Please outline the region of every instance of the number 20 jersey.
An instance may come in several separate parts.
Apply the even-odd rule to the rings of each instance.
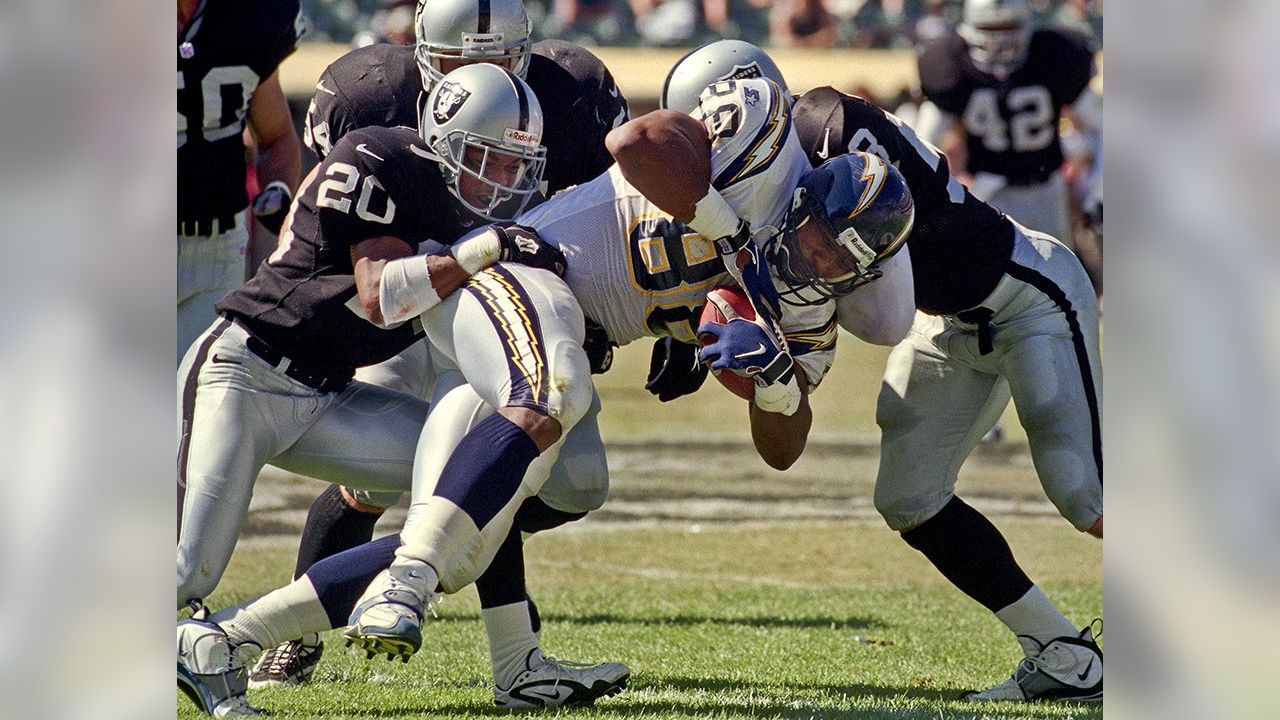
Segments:
[[[543,240],[559,247],[569,261],[565,278],[586,315],[602,325],[612,341],[623,345],[641,337],[669,335],[684,342],[694,342],[699,313],[708,291],[730,279],[713,243],[654,206],[624,178],[616,165],[594,180],[563,192],[518,217],[517,223],[536,229]],[[765,78],[721,82],[704,92],[697,116],[712,136],[712,185],[756,232],[779,226],[799,179],[810,167],[792,127],[788,104],[776,85]],[[817,383],[829,366],[835,348],[834,304],[802,308],[784,306],[783,328],[812,385]]]
[[[1058,125],[1062,108],[1075,102],[1093,77],[1093,54],[1086,37],[1065,29],[1039,29],[1032,34],[1024,63],[1002,79],[976,68],[964,40],[954,33],[938,38],[925,47],[918,60],[922,93],[943,111],[958,117],[964,126],[969,172],[989,172],[1006,177],[1018,185],[1040,182],[1063,164]]]
[[[232,313],[283,355],[320,367],[344,370],[383,362],[413,343],[420,334],[410,322],[391,329],[381,328],[366,320],[357,298],[350,249],[366,239],[388,236],[399,238],[415,249],[427,239],[449,245],[476,222],[461,214],[441,175],[438,158],[425,147],[413,129],[372,127],[351,131],[305,179],[290,212],[276,250],[249,282],[224,297],[216,306],[220,312]]]
[[[297,0],[246,0],[239,2],[204,0],[178,39],[177,78],[177,160],[178,184],[177,207],[179,219],[199,219],[230,215],[243,209],[249,204],[245,190],[245,147],[241,135],[253,92],[294,50],[305,27]]]

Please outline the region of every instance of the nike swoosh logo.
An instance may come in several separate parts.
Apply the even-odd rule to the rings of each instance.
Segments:
[[[826,160],[829,155],[829,142],[831,131],[830,127],[825,129],[823,145],[820,151],[816,153],[820,158]]]
[[[574,688],[568,687],[564,685],[560,685],[549,689],[549,693],[544,691],[542,692],[532,689],[525,689],[522,694],[527,696],[542,699],[554,703],[559,703],[574,693]]]
[[[383,157],[378,156],[369,150],[367,148],[367,144],[361,143],[356,146],[356,151],[363,153],[381,161],[385,161]]]
[[[741,353],[735,357],[739,358],[751,357],[764,354],[768,349],[761,343],[759,343],[756,349],[749,352]]]
[[[1082,681],[1085,680],[1089,672],[1096,657],[1095,658],[1091,658],[1085,669],[1081,672],[1077,674],[1077,678]]]
[[[316,85],[316,89],[332,96],[336,96],[336,92],[333,91],[327,88],[323,85],[323,81],[319,81]]]
[[[236,361],[224,359],[215,353],[212,357],[211,360],[213,364],[230,364],[239,365],[242,364]]]

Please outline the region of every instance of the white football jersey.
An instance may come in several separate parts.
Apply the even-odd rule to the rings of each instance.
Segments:
[[[648,201],[623,176],[616,165],[596,179],[563,192],[516,218],[519,224],[535,228],[543,240],[560,248],[569,263],[565,278],[586,315],[603,326],[613,341],[623,345],[641,337],[669,335],[682,342],[695,342],[700,311],[708,291],[731,280],[712,241],[696,233]],[[705,90],[696,117],[702,120],[712,138],[712,184],[760,237],[781,224],[799,178],[811,168],[792,127],[788,101],[771,80],[755,78],[718,83]],[[816,385],[831,364],[836,334],[833,302],[816,307],[784,307],[783,327],[796,360],[803,366],[811,383]]]

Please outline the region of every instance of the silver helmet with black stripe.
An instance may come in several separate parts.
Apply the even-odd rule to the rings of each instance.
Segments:
[[[546,150],[542,144],[543,118],[541,107],[534,93],[525,81],[503,67],[481,63],[463,66],[442,77],[430,93],[422,113],[419,131],[422,139],[438,156],[450,190],[472,213],[489,220],[505,220],[514,217],[539,189],[545,163]],[[473,189],[468,193],[463,184]]]
[[[764,50],[750,43],[739,40],[719,40],[704,45],[689,52],[674,65],[665,80],[660,100],[660,107],[690,113],[699,106],[699,97],[707,86],[725,80],[758,77],[764,77],[774,81],[789,100],[790,95],[786,82],[776,64]]]
[[[523,78],[529,64],[531,24],[521,0],[421,0],[415,20],[416,38],[415,57],[426,89],[430,90],[448,72],[465,63],[486,62],[501,65]]]

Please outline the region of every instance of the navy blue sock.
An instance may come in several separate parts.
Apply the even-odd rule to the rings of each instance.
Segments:
[[[357,600],[372,580],[383,570],[389,567],[400,544],[400,536],[396,534],[378,539],[323,559],[311,566],[305,574],[312,582],[333,628],[345,626]]]
[[[523,429],[500,414],[494,413],[480,422],[462,438],[443,469],[433,495],[450,500],[468,514],[478,528],[484,528],[513,497],[530,463],[540,454],[535,443]]]
[[[371,513],[351,507],[343,497],[339,485],[331,484],[317,498],[310,507],[300,542],[294,576],[295,580],[321,559],[358,546],[371,540],[376,522],[383,512]]]
[[[578,520],[586,516],[586,512],[576,513],[558,510],[549,506],[536,495],[525,500],[517,512],[514,525],[522,531],[530,534],[552,529],[569,522]]]
[[[989,520],[957,497],[953,497],[941,511],[920,525],[902,533],[902,538],[912,547],[920,551],[957,588],[995,613],[1021,598],[1034,585],[1017,563],[1006,540]]]
[[[521,530],[513,527],[491,562],[475,583],[482,609],[498,607],[526,600],[525,575]]]

